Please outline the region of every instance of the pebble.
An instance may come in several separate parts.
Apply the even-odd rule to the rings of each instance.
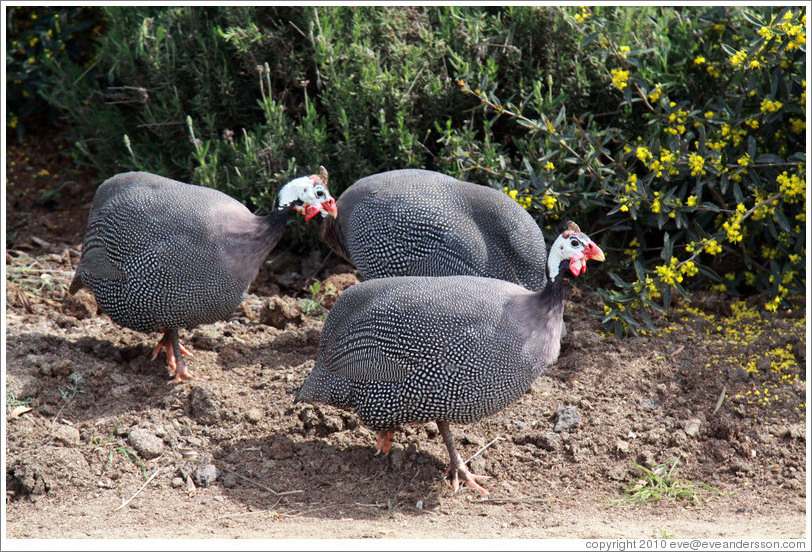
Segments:
[[[228,473],[223,476],[223,486],[226,488],[233,488],[237,486],[238,482],[237,478],[233,473]]]
[[[80,444],[80,432],[75,428],[67,425],[59,424],[54,431],[54,438],[70,446],[76,446]]]
[[[571,406],[559,406],[556,413],[557,420],[554,427],[554,432],[560,432],[569,431],[580,427],[581,421],[581,417],[580,412],[577,407]]]
[[[402,448],[396,447],[398,448],[392,448],[389,455],[392,467],[396,470],[402,470],[404,466],[405,462],[405,454]]]
[[[213,483],[217,478],[219,474],[219,470],[212,464],[202,464],[197,467],[194,474],[194,480],[196,484],[202,487],[207,487]]]
[[[245,414],[245,418],[249,421],[253,423],[257,423],[261,421],[263,417],[263,413],[262,410],[256,407],[251,407]]]
[[[183,478],[179,477],[174,477],[171,482],[171,486],[174,488],[180,488],[185,486],[185,482]]]
[[[688,420],[685,424],[684,430],[686,434],[694,438],[699,432],[701,422],[698,418],[693,418]]]
[[[162,440],[153,433],[145,429],[137,428],[129,432],[128,440],[131,445],[140,456],[145,459],[149,459],[157,457],[162,454],[164,445]]]

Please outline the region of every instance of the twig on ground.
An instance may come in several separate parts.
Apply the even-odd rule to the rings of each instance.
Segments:
[[[727,389],[727,385],[724,385],[720,395],[717,401],[714,409],[712,413],[714,415],[718,412],[722,405],[724,401],[726,394]]]
[[[153,473],[137,491],[127,500],[121,504],[121,505],[114,509],[114,512],[119,510],[125,507],[154,479],[163,468],[159,466]]]
[[[516,498],[482,498],[476,501],[477,502],[509,503],[542,503],[547,502],[550,500],[539,497],[518,497]]]
[[[505,440],[505,437],[497,436],[492,440],[481,448],[478,451],[465,461],[466,464],[475,458],[480,455],[489,447],[499,440]]]
[[[239,478],[250,483],[270,492],[276,496],[283,496],[287,495],[301,493],[305,492],[302,490],[296,490],[290,491],[278,492],[267,486],[247,477],[235,472],[232,470],[222,467],[223,471],[230,473]]]
[[[238,517],[252,515],[267,513],[272,512],[282,499],[278,498],[274,505],[269,508],[264,510],[247,512],[227,514],[221,515],[213,519],[220,519]]]

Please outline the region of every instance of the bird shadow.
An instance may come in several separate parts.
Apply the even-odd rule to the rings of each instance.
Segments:
[[[285,516],[302,516],[327,519],[377,519],[398,515],[418,515],[439,508],[439,495],[445,491],[440,462],[434,455],[420,451],[408,453],[394,448],[389,456],[375,455],[372,443],[368,446],[346,443],[335,444],[316,436],[308,436],[303,440],[286,433],[275,432],[262,437],[234,439],[230,443],[230,452],[213,462],[220,469],[219,482],[231,498],[246,505],[252,511],[270,510]]]

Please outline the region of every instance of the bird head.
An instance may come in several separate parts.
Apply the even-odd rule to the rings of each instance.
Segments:
[[[330,215],[336,218],[337,212],[335,199],[330,195],[327,185],[328,174],[324,167],[320,167],[320,174],[297,178],[286,184],[279,192],[277,200],[277,208],[282,209],[289,206],[295,211],[303,215],[307,221],[320,213],[324,216]]]
[[[582,233],[577,225],[569,220],[566,228],[553,244],[550,250],[548,261],[548,268],[551,279],[555,279],[560,270],[567,266],[575,277],[586,271],[587,260],[604,261],[605,257],[602,251],[586,234]]]

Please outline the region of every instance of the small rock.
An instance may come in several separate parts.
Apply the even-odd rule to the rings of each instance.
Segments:
[[[637,463],[643,466],[648,468],[652,468],[655,464],[655,460],[654,455],[651,451],[645,450],[638,454],[637,459]]]
[[[73,317],[79,320],[96,317],[98,312],[98,306],[92,294],[86,290],[81,290],[74,295],[66,294],[62,304],[62,311],[65,315]]]
[[[225,488],[233,488],[237,486],[238,482],[237,478],[234,474],[230,473],[226,473],[223,477],[222,483]]]
[[[263,417],[263,413],[261,409],[253,407],[246,412],[245,417],[247,420],[255,424],[261,421]]]
[[[399,471],[403,469],[405,462],[405,454],[402,448],[397,447],[391,449],[389,455],[391,464],[394,469]]]
[[[329,434],[338,432],[344,429],[343,419],[338,416],[324,415],[322,422],[322,428]]]
[[[688,420],[685,424],[684,430],[687,435],[691,437],[695,437],[699,432],[701,422],[698,418],[693,418]]]
[[[205,425],[211,425],[218,422],[221,415],[219,402],[214,394],[204,387],[194,386],[189,396],[190,408],[190,413],[193,418]]]
[[[560,432],[569,431],[580,427],[581,421],[581,417],[580,412],[577,407],[571,406],[559,406],[556,412],[556,422],[554,428],[554,432]]]
[[[53,435],[55,439],[64,443],[70,446],[76,446],[80,444],[80,433],[76,428],[63,424],[59,424],[55,429]]]
[[[622,440],[618,440],[615,444],[615,448],[617,452],[618,452],[620,456],[625,456],[629,454],[630,448],[630,444],[626,441]]]
[[[728,370],[728,377],[731,382],[739,382],[743,383],[748,381],[750,377],[750,373],[746,370],[740,367],[735,367]]]
[[[290,441],[283,438],[277,438],[271,444],[268,449],[267,454],[269,457],[275,460],[282,460],[290,458],[295,454],[294,450]]]
[[[219,474],[219,470],[212,464],[201,464],[196,468],[194,475],[194,480],[197,485],[201,487],[207,487],[213,483],[217,478]]]
[[[174,477],[171,482],[171,486],[174,488],[180,488],[184,487],[185,483],[184,479],[181,477]]]
[[[776,430],[776,435],[783,438],[790,438],[802,440],[806,439],[804,428],[802,424],[795,424],[787,426],[781,427]]]
[[[288,323],[299,324],[303,322],[304,318],[298,303],[291,297],[272,296],[268,298],[260,313],[260,323],[274,327],[278,329],[284,329]]]
[[[360,282],[354,273],[341,273],[331,275],[323,281],[320,287],[320,292],[317,298],[325,309],[331,309],[339,295],[346,289],[351,286]]]
[[[302,421],[304,429],[306,430],[317,427],[320,423],[320,419],[318,415],[312,407],[306,407],[299,415],[300,422]]]
[[[164,445],[162,439],[158,438],[155,434],[145,429],[137,428],[129,432],[128,440],[135,451],[144,459],[149,459],[157,457],[162,454]]]

